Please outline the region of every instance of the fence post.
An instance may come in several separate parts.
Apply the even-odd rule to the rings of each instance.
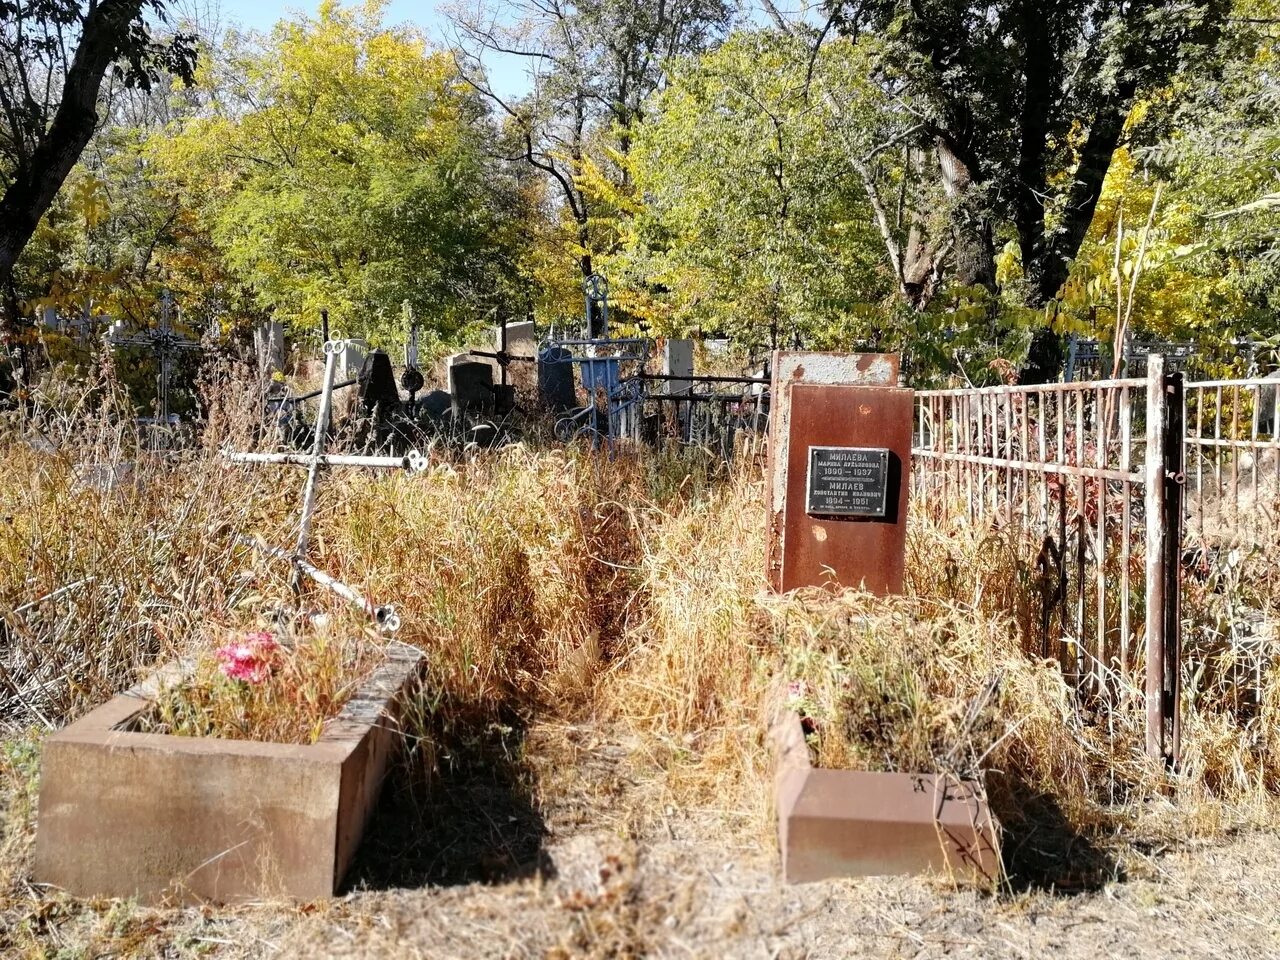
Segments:
[[[1184,377],[1182,372],[1164,373],[1165,431],[1163,450],[1164,472],[1164,568],[1165,578],[1163,611],[1164,671],[1163,694],[1166,742],[1165,757],[1170,767],[1176,767],[1180,761],[1180,699],[1181,607],[1182,537],[1184,513],[1185,469],[1184,447],[1185,430]]]
[[[1165,410],[1163,382],[1163,356],[1149,355],[1147,367],[1147,388],[1145,476],[1146,577],[1145,592],[1146,666],[1145,700],[1146,712],[1146,746],[1148,755],[1157,759],[1164,756],[1163,732],[1164,626],[1164,525],[1163,447]]]
[[[1151,353],[1147,363],[1147,396],[1145,476],[1146,572],[1146,744],[1148,755],[1171,766],[1177,764],[1180,745],[1178,678],[1180,667],[1180,566],[1182,495],[1182,374],[1164,375],[1164,357]]]

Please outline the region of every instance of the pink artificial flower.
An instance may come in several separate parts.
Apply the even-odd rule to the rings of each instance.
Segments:
[[[254,684],[263,682],[270,674],[274,666],[275,656],[281,647],[270,632],[258,631],[247,634],[241,642],[227,644],[215,650],[215,656],[219,662],[219,668],[228,678]]]

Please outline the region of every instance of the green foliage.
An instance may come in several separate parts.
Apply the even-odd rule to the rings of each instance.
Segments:
[[[861,185],[853,176],[835,127],[843,121],[819,101],[807,72],[806,44],[770,31],[738,33],[716,51],[675,69],[669,88],[655,100],[649,120],[637,128],[629,161],[636,193],[644,202],[624,228],[624,253],[608,265],[622,304],[661,333],[724,332],[753,348],[798,342],[817,347],[847,346],[878,338],[879,303],[892,292],[892,279],[881,264],[882,250]],[[865,52],[842,41],[827,48],[822,56],[834,65],[817,82],[838,70],[843,79],[866,71]]]
[[[837,26],[850,33],[868,29],[883,37],[885,81],[921,121],[921,138],[935,147],[942,179],[953,202],[953,275],[961,282],[996,287],[993,238],[1008,229],[1017,239],[1026,280],[1018,289],[1025,302],[1036,307],[1054,298],[1086,233],[1126,117],[1135,102],[1180,76],[1193,77],[1213,46],[1229,5],[1225,0],[1148,0],[1120,5],[1071,0],[1049,4],[1012,0],[975,4],[953,0],[878,0],[857,4],[837,0],[827,5]]]
[[[388,344],[402,339],[401,308],[407,302],[429,331],[446,338],[512,297],[515,226],[522,211],[513,185],[487,157],[488,130],[482,105],[460,79],[449,56],[428,50],[422,38],[408,29],[382,27],[379,2],[351,10],[326,1],[316,19],[280,24],[259,49],[236,42],[219,54],[226,79],[208,70],[201,79],[211,95],[212,111],[152,140],[148,150],[165,182],[187,190],[230,272],[250,288],[259,306],[300,329],[316,326],[321,308],[329,310],[334,330]]]
[[[894,306],[885,325],[888,332],[878,348],[902,354],[906,382],[917,388],[957,386],[990,386],[1010,383],[1025,360],[1033,331],[1043,324],[1043,312],[1028,308],[979,286],[952,286],[946,288],[923,309],[918,310],[897,302]]]
[[[1235,339],[1264,339],[1280,333],[1280,305],[1275,292],[1280,284],[1280,211],[1268,199],[1275,189],[1275,156],[1280,147],[1280,130],[1275,121],[1280,94],[1273,77],[1278,41],[1272,22],[1280,8],[1273,0],[1242,0],[1221,43],[1222,70],[1212,82],[1183,78],[1178,85],[1137,103],[1127,122],[1127,141],[1114,154],[1092,222],[1058,299],[1060,328],[1114,341],[1117,311],[1131,314],[1134,335],[1195,342],[1218,369],[1243,373],[1245,361],[1234,346]]]

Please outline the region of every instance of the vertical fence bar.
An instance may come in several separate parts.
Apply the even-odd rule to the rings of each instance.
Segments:
[[[978,484],[977,465],[969,458],[973,451],[972,437],[973,433],[973,397],[965,396],[961,409],[960,438],[964,440],[964,450],[965,456],[964,475],[965,491],[969,499],[968,507],[970,516],[973,516],[974,500],[974,494]]]
[[[1222,386],[1217,386],[1215,393],[1214,430],[1213,462],[1214,478],[1214,503],[1220,527],[1223,504],[1222,447],[1220,442],[1222,438],[1222,403],[1223,393]],[[1201,508],[1207,513],[1204,502],[1202,497]]]
[[[1248,391],[1253,400],[1251,404],[1251,439],[1250,444],[1252,484],[1252,502],[1249,510],[1251,531],[1256,539],[1260,535],[1259,516],[1260,512],[1258,472],[1260,457],[1258,432],[1260,411],[1261,390],[1256,387],[1249,387]]]
[[[1045,405],[1046,395],[1044,391],[1037,392],[1038,433],[1038,447],[1039,461],[1043,466],[1047,461],[1047,432],[1050,427],[1045,415]],[[1050,522],[1048,487],[1045,476],[1042,471],[1037,478],[1040,492],[1041,510],[1041,521],[1047,529]]]
[[[1100,475],[1095,481],[1097,487],[1094,556],[1096,583],[1096,667],[1098,687],[1102,689],[1108,664],[1106,637],[1106,572],[1105,568],[1106,552],[1106,527],[1107,481]],[[1095,464],[1101,470],[1107,467],[1108,428],[1110,403],[1104,404],[1104,389],[1100,387],[1095,390],[1095,403],[1094,410],[1096,437]]]
[[[1083,679],[1087,665],[1085,650],[1086,642],[1087,578],[1087,519],[1086,502],[1087,490],[1085,477],[1077,471],[1075,475],[1076,505],[1076,636],[1077,643],[1076,656],[1076,681],[1078,686]],[[1084,389],[1073,390],[1076,401],[1074,454],[1073,465],[1078,468],[1084,466]]]
[[[1030,417],[1032,393],[1021,394],[1021,448],[1019,452],[1019,459],[1025,463],[1031,460],[1029,437],[1030,427],[1029,423]],[[1022,527],[1024,537],[1029,526],[1030,498],[1031,500],[1030,472],[1028,468],[1024,466],[1021,473],[1021,483],[1020,506]]]
[[[1004,408],[1005,450],[1006,505],[1005,518],[1007,523],[1012,523],[1014,509],[1015,489],[1014,469],[1011,464],[1014,458],[1012,413],[1014,401],[1014,395],[1004,395],[999,399]]]
[[[1165,492],[1163,454],[1166,411],[1162,356],[1152,354],[1148,356],[1145,465],[1146,583],[1145,623],[1146,639],[1146,746],[1149,757],[1161,759],[1165,756],[1164,675],[1164,593],[1166,584],[1164,538]]]
[[[1240,388],[1236,386],[1232,388],[1233,401],[1231,435],[1229,448],[1231,473],[1232,521],[1232,531],[1238,533],[1240,526],[1239,482],[1239,449],[1236,445],[1239,441]]]
[[[1164,375],[1163,381],[1167,418],[1164,427],[1163,461],[1164,505],[1165,510],[1162,522],[1164,537],[1162,635],[1164,646],[1162,703],[1165,761],[1172,768],[1176,768],[1180,761],[1181,550],[1184,509],[1185,464],[1184,447],[1185,432],[1183,374],[1177,371]]]
[[[1199,540],[1204,541],[1204,491],[1203,480],[1204,452],[1202,424],[1205,394],[1203,387],[1195,390],[1196,402],[1196,423],[1195,440],[1196,462],[1196,513],[1198,524]]]
[[[1132,583],[1130,567],[1131,557],[1133,486],[1132,481],[1127,479],[1123,481],[1123,495],[1120,597],[1120,672],[1124,677],[1129,666],[1130,644],[1130,594]],[[1120,400],[1120,468],[1127,475],[1132,472],[1132,409],[1130,388],[1126,385],[1122,390]]]
[[[1273,453],[1271,467],[1273,475],[1273,498],[1280,501],[1280,383],[1271,388],[1272,399],[1271,446]]]

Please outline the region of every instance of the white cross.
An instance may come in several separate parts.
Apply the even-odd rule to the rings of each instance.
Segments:
[[[415,449],[403,457],[326,455],[324,451],[330,419],[337,360],[348,345],[345,340],[331,340],[324,344],[325,366],[314,444],[310,454],[288,453],[258,453],[226,451],[223,456],[232,463],[284,463],[306,466],[308,470],[304,488],[297,544],[292,554],[248,537],[240,540],[273,557],[289,560],[293,564],[295,585],[301,572],[355,605],[374,618],[379,625],[390,632],[398,631],[400,620],[393,605],[375,605],[356,590],[320,570],[306,560],[318,486],[319,471],[322,466],[352,466],[401,469],[414,473],[421,473],[428,465],[427,458]]]

